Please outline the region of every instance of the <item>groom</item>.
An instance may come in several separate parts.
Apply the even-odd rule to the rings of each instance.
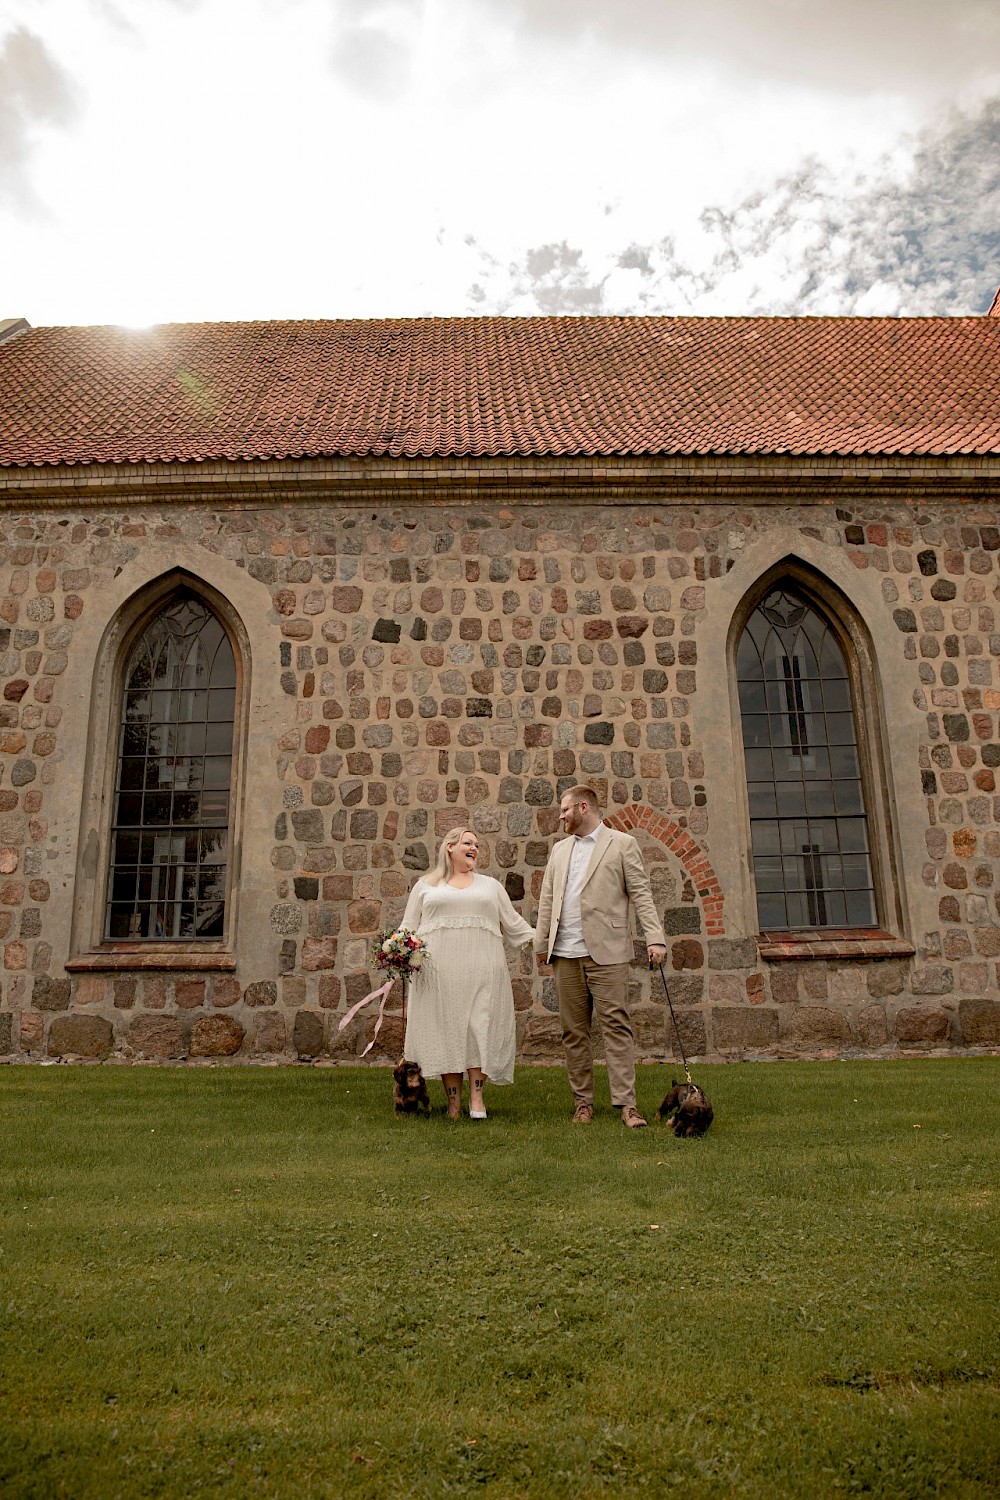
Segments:
[[[575,1103],[574,1123],[589,1123],[593,1117],[592,1017],[595,1010],[603,1033],[612,1103],[629,1129],[648,1124],[636,1108],[633,1034],[626,1005],[628,968],[634,952],[629,921],[629,907],[633,905],[642,923],[650,963],[661,964],[666,954],[665,940],[637,843],[630,835],[611,830],[603,824],[594,788],[578,784],[561,796],[560,819],[567,837],[553,848],[542,881],[534,948],[552,964],[560,1013],[564,1054]]]

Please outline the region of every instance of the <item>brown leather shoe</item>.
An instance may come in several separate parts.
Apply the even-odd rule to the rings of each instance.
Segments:
[[[593,1119],[593,1107],[587,1103],[579,1103],[572,1118],[572,1123],[590,1123]]]
[[[640,1114],[635,1106],[627,1106],[622,1109],[621,1116],[622,1122],[627,1128],[632,1129],[646,1127],[648,1123],[646,1119]]]

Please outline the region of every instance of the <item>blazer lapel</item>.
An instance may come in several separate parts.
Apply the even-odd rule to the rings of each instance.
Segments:
[[[554,875],[554,894],[552,918],[552,929],[553,937],[559,921],[567,883],[571,857],[573,841],[572,836],[564,839],[558,844],[553,852],[552,859],[561,859],[561,864],[557,869]]]
[[[593,850],[585,872],[581,890],[588,882],[596,870],[611,844],[611,834],[606,825],[602,824],[595,841]]]

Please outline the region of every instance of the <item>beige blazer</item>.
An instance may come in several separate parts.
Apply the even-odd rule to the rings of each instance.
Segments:
[[[631,905],[640,920],[646,944],[666,944],[637,842],[632,836],[601,826],[586,872],[581,893],[581,912],[584,937],[591,958],[598,964],[614,964],[632,961],[635,954],[629,919]],[[573,837],[566,837],[553,847],[545,870],[539,902],[534,949],[550,959],[557,933],[570,862]]]

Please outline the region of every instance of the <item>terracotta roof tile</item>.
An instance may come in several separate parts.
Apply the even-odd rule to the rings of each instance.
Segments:
[[[548,318],[540,317],[175,324],[138,332],[109,327],[29,328],[0,342],[0,464],[11,466],[364,456],[807,454],[979,454],[1000,452],[1000,318]]]

